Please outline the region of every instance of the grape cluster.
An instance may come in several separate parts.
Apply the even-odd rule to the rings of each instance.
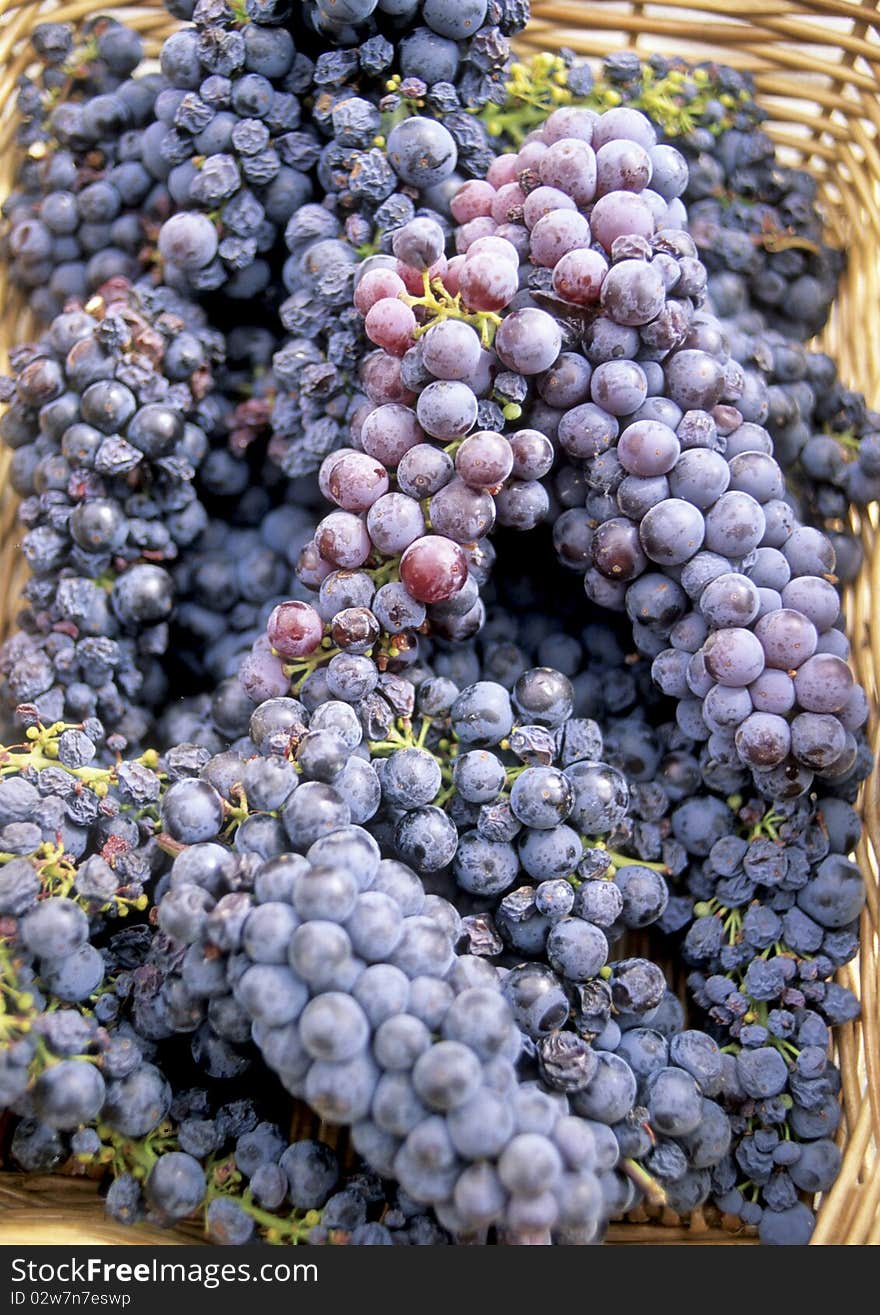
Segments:
[[[693,66],[658,53],[643,61],[635,52],[623,51],[607,57],[595,82],[588,67],[576,65],[570,57],[538,55],[529,64],[517,65],[507,85],[507,101],[501,106],[489,104],[481,114],[495,139],[519,146],[528,127],[537,127],[560,102],[597,110],[625,104],[646,113],[664,141],[682,150],[688,161],[688,180],[683,196],[689,211],[689,229],[708,272],[711,295],[734,297],[764,316],[771,327],[794,339],[806,340],[820,331],[826,322],[844,263],[845,253],[824,243],[814,180],[808,172],[785,165],[778,157],[776,147],[761,125],[766,116],[755,100],[751,75],[715,62]]]
[[[5,644],[0,660],[7,708],[30,704],[45,724],[96,716],[129,746],[144,742],[152,711],[167,693],[160,661],[168,645],[168,621],[175,601],[169,565],[201,533],[207,518],[194,486],[195,472],[206,453],[217,410],[209,398],[213,366],[222,359],[223,337],[208,326],[202,311],[161,290],[135,290],[124,278],[110,280],[85,308],[74,302],[54,319],[39,341],[16,348],[12,356],[13,376],[3,383],[9,405],[0,423],[3,441],[12,451],[10,483],[22,499],[17,515],[23,528],[22,549],[31,572],[18,632]]]
[[[0,254],[8,264],[12,284],[23,291],[33,312],[45,324],[61,312],[69,298],[84,300],[112,277],[135,278],[145,265],[159,225],[168,215],[172,202],[162,176],[152,172],[144,149],[162,80],[157,73],[133,75],[143,56],[140,34],[103,15],[84,24],[77,37],[69,24],[45,23],[35,26],[31,46],[41,69],[38,78],[22,78],[15,105],[21,122],[15,138],[26,154],[17,171],[15,190],[3,201]]]

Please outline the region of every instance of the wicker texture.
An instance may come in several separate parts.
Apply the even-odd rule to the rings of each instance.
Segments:
[[[880,404],[880,0],[773,0],[737,0],[735,18],[726,0],[706,0],[698,7],[681,0],[646,4],[612,0],[532,0],[532,22],[517,44],[523,53],[567,47],[584,56],[602,56],[619,49],[679,54],[693,60],[716,60],[754,72],[760,100],[770,116],[768,128],[786,161],[802,166],[817,178],[829,241],[848,251],[848,270],[820,346],[836,357],[843,379]],[[841,1177],[821,1205],[814,1244],[880,1244],[880,1028],[878,1024],[878,963],[880,927],[880,776],[876,771],[864,788],[865,831],[858,856],[868,887],[860,956],[839,977],[862,999],[862,1020],[836,1030],[835,1045],[842,1072],[844,1117],[839,1135],[845,1151]],[[190,1229],[161,1234],[149,1228],[126,1230],[107,1221],[88,1179],[0,1178],[0,1243],[197,1241]],[[97,12],[90,0],[54,6],[29,0],[0,0],[0,200],[11,190],[15,165],[13,100],[16,80],[27,64],[27,35],[39,20],[78,21]],[[877,508],[857,522],[865,544],[867,566],[846,601],[856,674],[876,707],[880,682],[880,616],[871,599],[880,597]],[[0,463],[0,637],[9,631],[23,574],[7,473],[9,453],[1,450]],[[736,1242],[746,1239],[706,1227],[700,1215],[686,1228],[649,1222],[614,1225],[609,1240],[624,1243]],[[27,339],[32,328],[0,265],[0,366],[10,346]],[[111,7],[105,10],[143,32],[150,53],[175,24],[156,4]],[[871,737],[877,749],[876,722]]]

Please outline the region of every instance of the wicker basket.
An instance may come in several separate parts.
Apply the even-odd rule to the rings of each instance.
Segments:
[[[877,0],[738,0],[735,18],[725,0],[705,0],[699,8],[680,0],[646,4],[612,0],[532,0],[533,20],[518,42],[522,52],[567,48],[593,58],[629,47],[647,56],[653,49],[695,60],[716,59],[754,72],[761,102],[770,115],[769,130],[786,161],[806,169],[817,178],[829,240],[848,252],[848,270],[821,345],[837,359],[844,379],[880,406],[880,23]],[[864,789],[865,833],[858,857],[868,885],[860,957],[842,971],[841,978],[862,1000],[862,1020],[836,1030],[836,1049],[843,1076],[844,1117],[839,1136],[845,1151],[841,1176],[821,1204],[813,1244],[880,1244],[880,1039],[878,985],[880,921],[880,775],[876,771]],[[0,1243],[172,1243],[198,1240],[190,1227],[167,1233],[111,1225],[89,1180],[0,1175]],[[50,6],[43,0],[0,0],[0,200],[10,191],[15,166],[12,103],[16,79],[27,65],[27,35],[39,20],[77,21],[96,13],[92,0]],[[857,522],[866,548],[866,568],[846,600],[853,657],[859,678],[876,705],[880,683],[880,615],[871,612],[872,595],[880,597],[880,559],[877,508]],[[4,449],[0,455],[0,637],[9,630],[23,574]],[[613,1226],[609,1239],[618,1243],[742,1242],[751,1239],[707,1228],[700,1215],[686,1227],[670,1222],[629,1222]],[[11,344],[26,340],[32,328],[0,265],[0,366]],[[175,25],[156,0],[153,6],[119,5],[106,10],[142,31],[151,52]]]

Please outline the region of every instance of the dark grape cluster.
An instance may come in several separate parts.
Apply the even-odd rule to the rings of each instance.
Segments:
[[[19,631],[3,646],[1,662],[6,707],[32,706],[44,724],[98,716],[120,744],[140,745],[149,731],[151,713],[167,695],[160,658],[166,652],[174,594],[170,565],[199,535],[208,519],[194,485],[195,472],[205,456],[218,413],[209,395],[213,369],[223,356],[223,336],[207,325],[203,311],[162,290],[136,289],[120,277],[108,281],[85,307],[75,302],[54,318],[40,340],[14,349],[11,375],[2,385],[9,405],[0,423],[3,442],[11,449],[10,480],[21,501],[22,548],[32,576],[25,587]]]
[[[33,30],[32,49],[41,67],[38,77],[22,77],[15,105],[20,119],[16,142],[25,150],[13,192],[3,200],[0,255],[8,264],[12,284],[24,292],[34,313],[45,324],[61,312],[70,297],[83,300],[114,276],[134,278],[146,264],[159,226],[170,212],[171,200],[162,175],[153,171],[145,148],[163,80],[158,74],[134,74],[144,55],[140,34],[103,15],[86,23],[76,36],[68,24],[42,23]]]

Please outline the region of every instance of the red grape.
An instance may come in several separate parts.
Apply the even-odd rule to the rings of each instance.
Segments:
[[[438,603],[449,599],[461,589],[467,577],[467,560],[460,546],[439,535],[427,535],[415,541],[405,550],[400,563],[400,576],[409,593],[418,601],[425,603]]]
[[[369,271],[363,276],[354,293],[354,305],[361,315],[365,316],[375,303],[384,298],[396,298],[406,290],[404,282],[394,270],[386,268],[380,268]]]
[[[267,636],[272,647],[282,658],[291,659],[309,655],[317,649],[323,639],[323,623],[317,611],[308,603],[292,600],[277,605],[270,614],[267,624]]]
[[[413,344],[413,333],[416,326],[416,320],[413,310],[399,299],[391,297],[383,297],[372,305],[367,313],[364,323],[365,332],[373,343],[396,356],[402,356]]]

